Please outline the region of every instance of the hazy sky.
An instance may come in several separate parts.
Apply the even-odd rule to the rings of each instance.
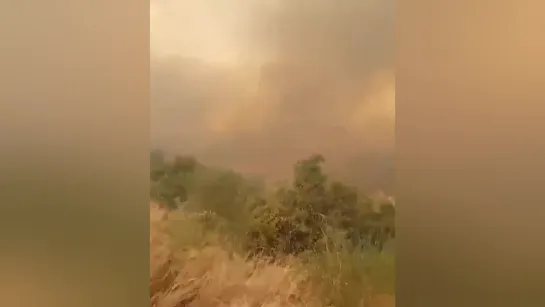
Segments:
[[[327,164],[339,174],[372,188],[392,186],[393,172],[395,98],[394,94],[395,16],[395,0],[198,0],[156,0],[151,3],[150,23],[152,88],[151,119],[152,145],[174,152],[195,154],[206,163],[232,167],[240,171],[256,173],[279,178],[290,174],[292,163],[314,152],[325,155]]]
[[[197,57],[211,62],[230,63],[237,62],[243,50],[245,30],[250,11],[250,3],[256,2],[251,0],[238,0],[232,1],[210,0],[191,1],[169,0],[155,0],[150,3],[150,45],[151,51],[155,56],[174,55]]]

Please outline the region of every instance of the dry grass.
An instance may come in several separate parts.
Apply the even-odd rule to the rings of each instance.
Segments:
[[[215,246],[173,252],[165,229],[167,218],[166,213],[156,206],[152,206],[150,216],[150,294],[151,306],[164,307],[179,307],[183,306],[196,307],[265,307],[298,306],[317,307],[322,306],[315,289],[307,277],[299,270],[294,270],[295,264],[276,264],[263,261],[248,261],[241,257]],[[394,306],[394,300],[389,296],[380,296],[373,299],[372,307],[389,307]]]
[[[151,258],[150,269],[150,292],[151,306],[164,307],[195,306],[195,307],[234,306],[318,306],[316,301],[313,305],[310,298],[301,295],[308,292],[301,289],[304,284],[304,278],[300,278],[286,265],[271,264],[263,262],[250,262],[240,257],[232,255],[217,247],[209,247],[198,250],[192,250],[187,252],[173,253],[169,247],[168,237],[165,233],[165,215],[156,207],[152,207],[150,229]]]

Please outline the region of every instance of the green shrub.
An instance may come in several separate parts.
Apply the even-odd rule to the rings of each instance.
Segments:
[[[152,199],[172,209],[169,228],[175,250],[202,248],[210,245],[221,246],[226,250],[253,257],[266,256],[277,260],[289,256],[296,256],[303,269],[310,274],[311,281],[318,288],[325,306],[359,306],[364,298],[363,293],[393,293],[395,281],[394,254],[381,252],[385,242],[395,235],[395,206],[390,203],[380,203],[377,211],[372,210],[371,200],[361,195],[357,189],[337,181],[330,182],[322,167],[324,160],[319,154],[297,162],[294,166],[292,183],[268,193],[259,182],[250,180],[235,172],[205,167],[192,158],[179,156],[169,161],[155,151],[150,160],[152,164],[150,174]]]
[[[393,255],[379,252],[375,249],[370,249],[360,245],[356,245],[345,239],[345,234],[341,231],[330,229],[326,233],[326,237],[321,243],[323,247],[319,250],[302,255],[303,263],[302,269],[309,273],[313,284],[317,286],[323,306],[340,306],[345,307],[365,306],[365,300],[376,294],[393,294],[395,289],[395,259]]]

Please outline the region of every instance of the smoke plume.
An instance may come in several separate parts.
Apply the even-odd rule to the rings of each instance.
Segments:
[[[251,13],[245,21],[242,38],[245,53],[264,60],[257,66],[242,60],[235,65],[214,64],[198,58],[178,57],[151,57],[152,83],[152,145],[173,152],[193,153],[207,163],[228,166],[244,172],[262,174],[272,179],[281,179],[289,176],[293,162],[313,153],[320,153],[325,156],[330,173],[367,189],[382,189],[391,192],[393,180],[395,105],[394,61],[395,49],[395,2],[391,0],[346,0],[342,1],[310,0],[289,1],[283,0],[267,3],[260,1],[251,7]]]

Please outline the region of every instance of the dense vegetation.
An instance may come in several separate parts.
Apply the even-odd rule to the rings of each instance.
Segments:
[[[395,207],[391,202],[378,203],[358,193],[356,188],[337,181],[330,182],[322,167],[325,159],[319,155],[314,155],[295,164],[291,186],[283,187],[271,192],[258,182],[246,179],[241,175],[231,171],[206,168],[193,157],[177,156],[169,160],[159,150],[151,153],[151,199],[172,209],[185,205],[191,210],[202,210],[236,226],[237,230],[245,232],[248,248],[257,253],[275,254],[279,252],[287,254],[295,254],[317,248],[327,232],[342,232],[345,238],[351,242],[354,247],[382,249],[385,242],[395,236]]]
[[[191,156],[176,156],[169,159],[160,151],[153,151],[150,156],[151,199],[173,213],[180,213],[181,218],[170,226],[176,242],[183,247],[204,248],[211,243],[250,259],[270,259],[276,262],[295,257],[315,279],[324,306],[360,306],[362,295],[369,287],[380,293],[393,293],[395,280],[394,255],[382,253],[384,245],[395,236],[395,205],[387,201],[377,201],[365,196],[355,188],[342,182],[331,180],[324,172],[324,158],[318,154],[296,162],[293,168],[293,177],[290,184],[272,189],[258,180],[249,179],[233,171],[207,167]]]

